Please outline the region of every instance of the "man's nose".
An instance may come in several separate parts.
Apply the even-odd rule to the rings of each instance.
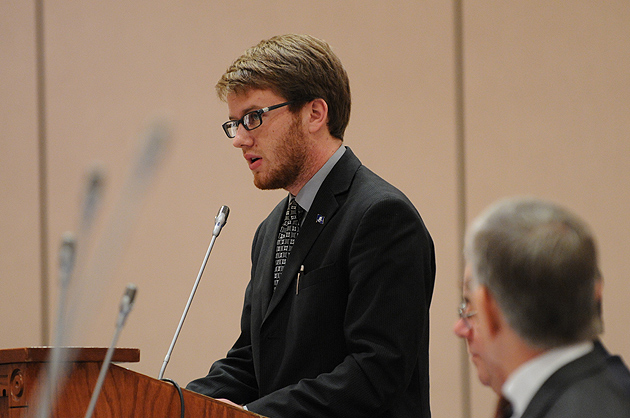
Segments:
[[[470,329],[467,325],[465,320],[461,318],[459,318],[455,323],[453,327],[453,331],[455,334],[457,336],[464,339],[467,339],[469,335],[471,330]]]
[[[252,142],[252,138],[250,132],[241,124],[238,125],[236,134],[232,140],[233,146],[237,148],[241,148],[245,146],[251,146]]]

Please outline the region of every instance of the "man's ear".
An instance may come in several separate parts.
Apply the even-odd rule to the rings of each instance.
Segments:
[[[494,336],[499,332],[504,324],[504,318],[496,300],[493,295],[487,287],[483,286],[482,285],[481,290],[480,304],[479,309],[483,311],[483,315],[486,317],[488,325],[488,329],[491,335]]]
[[[315,133],[321,129],[327,127],[328,117],[328,106],[325,100],[321,98],[317,98],[306,104],[305,107],[308,110],[307,119],[308,128],[310,133]]]

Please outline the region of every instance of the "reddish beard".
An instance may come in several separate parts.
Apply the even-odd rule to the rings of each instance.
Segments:
[[[256,187],[264,190],[279,189],[286,189],[296,183],[303,172],[307,159],[307,151],[305,135],[302,130],[301,121],[297,114],[293,120],[288,130],[283,136],[276,150],[276,158],[279,164],[275,167],[272,167],[266,175],[258,174],[254,173],[254,183]]]

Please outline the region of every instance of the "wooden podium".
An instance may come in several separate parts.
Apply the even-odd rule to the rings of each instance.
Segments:
[[[172,418],[179,418],[181,411],[179,394],[174,385],[124,368],[111,363],[93,414],[93,418]],[[45,366],[52,350],[48,347],[32,347],[0,350],[0,418],[22,418],[33,417],[36,411],[36,401],[39,385],[39,378],[46,370]],[[55,400],[50,416],[52,418],[83,418],[86,412],[107,351],[106,348],[74,348],[68,348],[69,370],[64,383],[59,385],[54,396]],[[234,418],[261,417],[258,415],[193,392],[182,389],[185,408],[185,417],[194,418]],[[117,348],[111,362],[139,362],[139,349]]]

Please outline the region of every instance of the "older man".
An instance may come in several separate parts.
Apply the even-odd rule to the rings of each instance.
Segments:
[[[556,418],[630,417],[630,372],[619,358],[610,356],[596,338],[600,328],[599,304],[601,290],[595,240],[586,225],[572,213],[552,203],[531,198],[514,198],[498,202],[483,213],[473,224],[468,232],[465,245],[466,267],[460,316],[454,328],[455,334],[466,340],[471,358],[477,369],[479,379],[508,401],[510,406],[502,409],[497,416],[509,416],[516,418],[552,417]]]

